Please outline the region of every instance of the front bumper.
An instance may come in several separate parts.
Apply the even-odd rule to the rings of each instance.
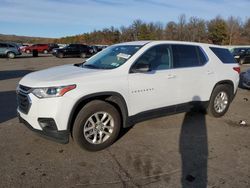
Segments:
[[[52,55],[55,56],[57,56],[57,53],[53,51],[52,50]]]
[[[34,128],[25,120],[18,114],[19,122],[22,123],[28,128],[34,132],[39,134],[41,136],[56,142],[60,143],[65,144],[69,142],[69,131],[67,130],[61,131],[49,129],[45,127],[43,130],[39,130]]]
[[[243,81],[242,83],[243,87],[250,89],[250,83],[249,82],[245,82]]]

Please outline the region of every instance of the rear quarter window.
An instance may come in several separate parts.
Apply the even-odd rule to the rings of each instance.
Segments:
[[[8,46],[11,48],[15,48],[15,46],[10,44]]]
[[[8,45],[4,43],[0,43],[0,48],[7,48],[8,46]]]
[[[210,48],[216,56],[220,59],[222,63],[229,64],[235,64],[236,62],[233,56],[229,51],[228,49],[222,48],[210,47]]]

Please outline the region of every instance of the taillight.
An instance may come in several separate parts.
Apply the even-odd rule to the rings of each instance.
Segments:
[[[233,67],[233,71],[234,70],[239,73],[237,74],[240,74],[240,67]]]

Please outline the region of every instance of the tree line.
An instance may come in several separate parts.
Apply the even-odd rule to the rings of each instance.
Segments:
[[[221,45],[239,45],[250,44],[250,18],[246,19],[243,23],[240,18],[231,16],[227,19],[223,19],[222,17],[218,16],[208,21],[197,17],[190,17],[188,20],[185,15],[180,15],[177,22],[171,21],[165,24],[158,22],[152,22],[148,23],[141,20],[135,20],[131,25],[127,26],[122,26],[119,28],[112,27],[101,30],[95,31],[88,33],[81,34],[73,36],[68,36],[57,39],[53,42],[60,43],[75,43],[98,44],[106,44],[108,45],[116,43],[129,41],[140,40],[168,40],[187,41],[198,42],[211,43]]]

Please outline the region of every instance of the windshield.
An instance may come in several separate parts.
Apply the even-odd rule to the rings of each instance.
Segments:
[[[86,61],[87,62],[83,64],[83,67],[97,69],[113,69],[118,67],[125,63],[127,60],[141,48],[141,46],[135,45],[117,45],[115,46],[111,46],[100,52],[94,56],[90,59]]]

